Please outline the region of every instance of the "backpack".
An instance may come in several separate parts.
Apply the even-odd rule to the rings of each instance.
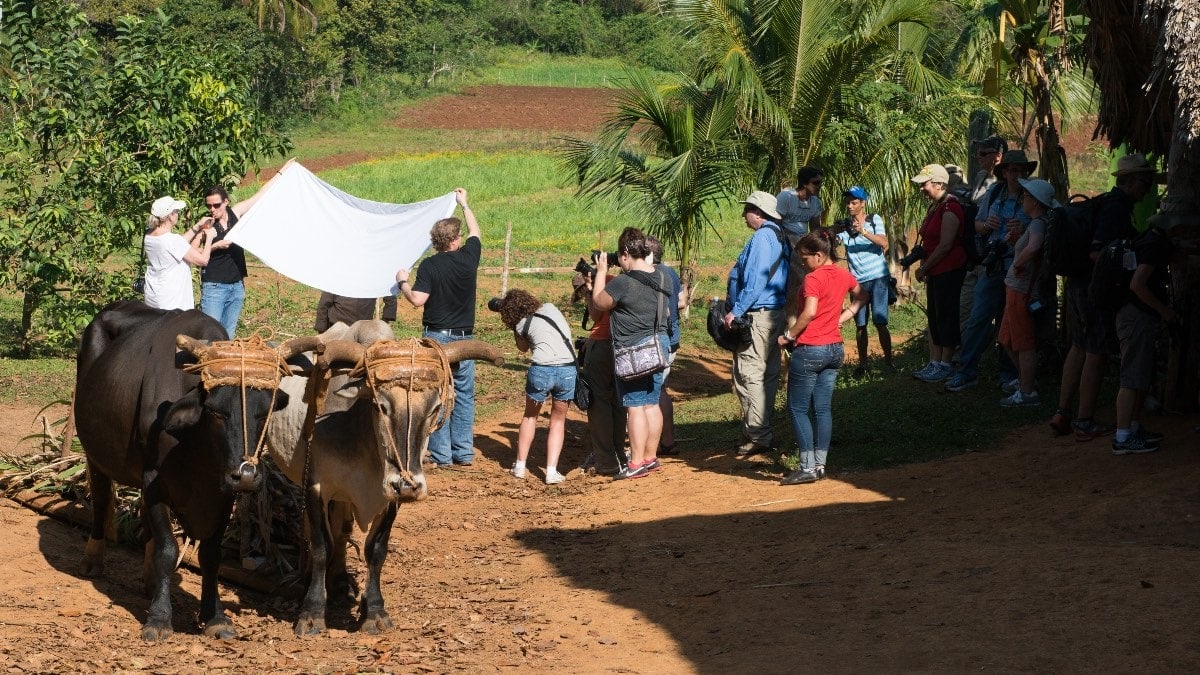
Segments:
[[[1090,197],[1076,194],[1072,196],[1067,205],[1054,208],[1047,213],[1043,249],[1043,266],[1048,272],[1065,277],[1076,277],[1086,275],[1091,265],[1090,251],[1095,232],[1097,216],[1106,199],[1105,195]]]
[[[1110,310],[1117,310],[1129,300],[1129,286],[1137,266],[1133,239],[1116,239],[1109,243],[1101,250],[1093,268],[1092,275],[1088,288],[1088,297],[1096,306]]]
[[[977,238],[974,225],[978,212],[978,205],[969,200],[959,198],[953,194],[949,197],[959,203],[964,213],[964,222],[960,223],[958,236],[960,244],[966,255],[966,263],[969,268],[978,265],[981,259],[981,252],[977,242]]]

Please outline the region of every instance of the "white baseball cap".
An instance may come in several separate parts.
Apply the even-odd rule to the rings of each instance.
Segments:
[[[165,196],[159,198],[153,202],[150,213],[157,218],[165,218],[175,211],[180,211],[186,208],[186,203],[169,196]]]

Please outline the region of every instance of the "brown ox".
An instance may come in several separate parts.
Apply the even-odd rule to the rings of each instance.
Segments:
[[[289,479],[305,488],[305,526],[309,541],[311,579],[295,629],[297,636],[320,634],[325,628],[327,574],[334,588],[345,581],[345,552],[352,521],[368,533],[363,552],[370,572],[359,610],[363,630],[373,634],[392,626],[380,590],[380,575],[400,497],[405,493],[422,500],[427,490],[420,459],[429,435],[448,414],[454,398],[449,365],[468,358],[503,363],[498,349],[478,340],[459,341],[443,346],[431,340],[395,340],[389,325],[380,321],[359,321],[348,329],[339,323],[321,336],[326,346],[311,375],[285,378],[280,389],[290,395],[289,405],[270,420],[267,443],[271,455]],[[310,410],[311,401],[323,402],[324,409]],[[341,369],[330,378],[331,369]]]

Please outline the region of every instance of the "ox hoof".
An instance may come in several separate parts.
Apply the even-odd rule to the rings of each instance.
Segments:
[[[151,642],[165,641],[172,635],[173,631],[169,622],[149,621],[142,628],[141,636],[144,641]]]
[[[231,640],[237,638],[237,633],[235,628],[227,618],[222,618],[208,623],[203,630],[205,636],[222,640]]]
[[[96,576],[102,573],[104,568],[104,561],[106,549],[106,541],[102,539],[97,539],[89,538],[85,547],[85,552],[81,562],[81,572],[83,576],[88,577]]]
[[[392,621],[386,611],[381,611],[369,616],[364,621],[361,630],[366,633],[374,635],[389,630],[393,627]]]
[[[295,635],[299,637],[314,636],[322,634],[326,629],[324,617],[318,616],[302,614],[295,624],[294,629]]]

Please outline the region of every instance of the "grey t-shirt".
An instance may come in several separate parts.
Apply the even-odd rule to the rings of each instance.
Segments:
[[[531,360],[534,365],[569,365],[575,363],[575,356],[573,346],[569,344],[571,330],[565,318],[557,307],[550,303],[545,303],[534,313],[541,316],[530,315],[519,321],[515,327],[516,332],[526,338],[531,346]]]
[[[644,272],[632,270],[618,276],[606,285],[605,290],[616,302],[616,306],[610,313],[610,322],[614,348],[632,346],[657,332],[666,333],[669,317],[667,306],[669,300],[665,295],[634,277],[648,281],[670,292],[665,274]],[[656,326],[656,317],[660,298],[663,302],[661,314]]]
[[[810,228],[810,221],[819,218],[823,209],[823,205],[818,195],[813,195],[804,200],[800,200],[797,192],[790,188],[786,188],[777,195],[777,209],[782,218],[779,223],[789,238],[794,243],[797,237],[807,234]]]
[[[1010,266],[1005,279],[1006,286],[1022,293],[1029,293],[1033,282],[1033,274],[1037,272],[1036,266],[1032,264],[1026,266],[1025,276],[1016,276],[1015,266]],[[1031,220],[1014,246],[1014,256],[1019,256],[1028,247],[1031,234],[1035,233],[1044,236],[1045,228],[1045,221],[1041,218],[1036,218]]]

